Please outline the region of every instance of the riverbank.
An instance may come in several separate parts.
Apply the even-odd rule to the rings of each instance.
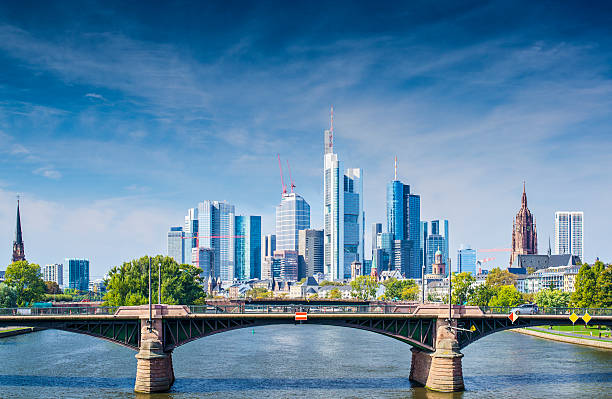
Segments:
[[[10,327],[8,328],[4,328],[0,329],[0,338],[2,338],[14,336],[18,335],[31,333],[33,332],[42,330],[41,328],[33,327]]]
[[[578,337],[577,334],[569,334],[556,331],[552,332],[551,330],[535,328],[524,328],[512,330],[518,333],[555,341],[598,348],[612,350],[612,340],[587,337]]]

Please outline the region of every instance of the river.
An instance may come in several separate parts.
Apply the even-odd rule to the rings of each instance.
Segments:
[[[458,394],[442,394],[430,392],[411,383],[408,379],[410,368],[410,346],[382,335],[348,328],[304,324],[269,326],[237,330],[206,337],[177,348],[173,355],[176,380],[171,393],[151,395],[151,398],[337,398],[541,398],[612,397],[612,352],[550,341],[510,332],[497,333],[480,340],[464,349],[463,369],[466,391]],[[136,364],[134,351],[103,340],[82,335],[52,330],[0,339],[0,398],[117,398],[150,397],[133,393]]]

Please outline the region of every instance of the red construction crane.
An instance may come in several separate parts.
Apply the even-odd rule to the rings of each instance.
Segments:
[[[289,162],[290,161],[286,160],[290,177],[290,185],[292,194],[294,192],[294,188],[296,187],[293,181],[290,167]]]
[[[285,184],[284,183],[283,175],[282,171],[282,167],[281,163],[280,156],[281,155],[277,154],[278,161],[280,174],[282,187],[282,194],[284,195],[287,193]]]

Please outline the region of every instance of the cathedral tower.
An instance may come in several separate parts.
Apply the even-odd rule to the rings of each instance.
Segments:
[[[17,211],[16,228],[15,239],[13,243],[13,249],[12,262],[22,261],[25,260],[24,246],[22,236],[21,224],[20,219],[19,200],[18,198],[17,207]]]
[[[516,216],[513,224],[512,243],[512,250],[510,260],[510,266],[513,265],[518,255],[529,254],[537,254],[537,236],[535,219],[527,207],[527,199],[524,183],[521,207]]]

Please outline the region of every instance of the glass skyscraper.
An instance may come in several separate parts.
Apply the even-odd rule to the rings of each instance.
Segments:
[[[430,233],[427,237],[425,248],[426,254],[426,273],[432,273],[432,266],[435,260],[435,254],[438,249],[442,252],[442,258],[445,263],[448,263],[449,253],[449,231],[448,220],[434,220],[430,222],[429,221]],[[424,229],[428,229],[426,225]]]
[[[343,166],[333,148],[333,110],[330,130],[325,130],[324,179],[324,272],[326,279],[336,281],[351,277],[351,263],[355,261],[362,261],[364,257],[364,229],[365,215],[363,211],[363,171],[358,168],[348,169],[343,173]]]
[[[578,256],[583,261],[583,212],[573,211],[559,211],[555,213],[555,254],[570,254]]]
[[[410,186],[402,183],[396,178],[387,185],[387,232],[393,237],[394,245],[392,260],[393,268],[401,272],[405,277],[412,278],[420,278],[421,274],[421,233],[420,210],[420,195],[410,194]]]
[[[183,232],[185,237],[183,247],[183,262],[190,262],[192,255],[192,248],[198,248],[198,208],[190,208],[185,218],[184,227]]]
[[[202,271],[200,275],[205,279],[207,279],[210,277],[216,278],[216,275],[213,274],[214,268],[214,251],[209,248],[205,248],[199,247],[192,249],[192,253],[191,264],[194,266],[199,267]]]
[[[240,280],[258,279],[261,278],[261,216],[235,216],[235,277]]]
[[[88,291],[89,287],[89,259],[69,258],[65,258],[64,279],[65,288],[83,291]]]
[[[310,229],[310,206],[301,196],[292,192],[290,193],[283,193],[280,204],[276,208],[276,250],[298,250],[299,230]]]
[[[185,243],[184,232],[182,227],[171,227],[167,235],[167,255],[172,258],[178,263],[180,264],[187,263],[184,257],[185,251]]]
[[[459,249],[457,256],[457,264],[456,268],[459,273],[464,272],[470,272],[474,277],[477,273],[476,266],[476,262],[477,254],[475,249],[473,249],[468,245]]]
[[[197,213],[198,226],[197,245],[202,248],[210,248],[214,250],[215,275],[226,281],[232,281],[235,277],[235,210],[234,206],[226,202],[212,201],[204,201],[198,204]]]
[[[316,273],[323,273],[323,231],[314,229],[299,230],[299,244],[298,253],[299,257],[298,270],[298,279],[306,277],[312,276]]]

